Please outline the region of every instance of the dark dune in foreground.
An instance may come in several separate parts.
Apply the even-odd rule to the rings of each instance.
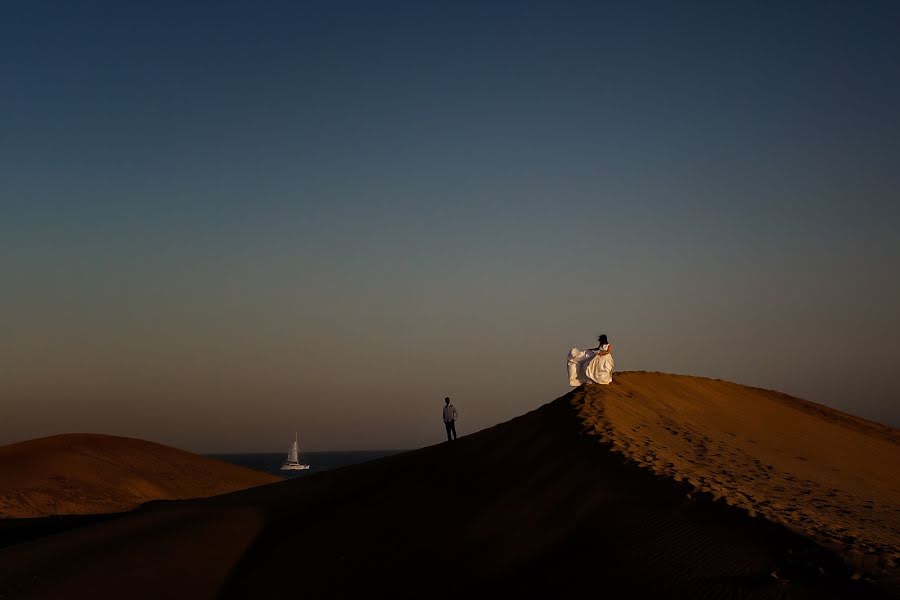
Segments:
[[[196,498],[217,495],[280,480],[274,476],[214,460],[182,450],[138,439],[98,434],[65,434],[31,440],[0,447],[0,518],[38,517],[52,515],[96,514],[130,510],[148,501]]]
[[[578,390],[531,413],[460,440],[338,470],[201,500],[153,503],[134,512],[0,549],[0,595],[5,598],[282,598],[288,595],[310,598],[389,597],[561,597],[848,598],[893,597],[890,576],[873,583],[857,580],[841,556],[783,525],[699,493],[689,484],[631,461],[621,450],[601,441],[596,433],[605,422],[604,407],[613,387]],[[618,386],[641,386],[649,374],[622,374]],[[692,378],[689,397],[703,397],[705,381]]]

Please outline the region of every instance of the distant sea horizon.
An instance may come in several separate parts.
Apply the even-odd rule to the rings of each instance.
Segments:
[[[342,467],[366,462],[407,451],[402,449],[391,449],[389,450],[343,451],[331,451],[303,452],[300,456],[300,463],[310,465],[310,469],[299,471],[281,471],[280,467],[286,458],[286,452],[240,453],[226,453],[206,454],[211,458],[232,464],[264,472],[284,478],[296,478]]]

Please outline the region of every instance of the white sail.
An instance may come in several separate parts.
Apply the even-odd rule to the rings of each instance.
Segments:
[[[297,463],[299,458],[299,446],[298,437],[295,433],[295,439],[288,453],[287,462],[292,463]]]

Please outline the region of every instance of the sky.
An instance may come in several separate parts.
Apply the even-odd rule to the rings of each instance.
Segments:
[[[87,431],[144,438],[200,452],[274,451],[287,447],[297,430],[306,450],[411,448],[441,441],[443,396],[452,396],[461,435],[513,418],[567,392],[565,354],[608,333],[618,368],[702,375],[782,391],[900,427],[900,35],[900,6],[895,2],[190,2],[52,2],[12,0],[0,6],[0,444],[64,432]]]

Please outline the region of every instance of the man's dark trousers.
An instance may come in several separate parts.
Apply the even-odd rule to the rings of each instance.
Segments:
[[[447,433],[448,441],[452,441],[456,439],[455,420],[445,421],[445,425]]]

